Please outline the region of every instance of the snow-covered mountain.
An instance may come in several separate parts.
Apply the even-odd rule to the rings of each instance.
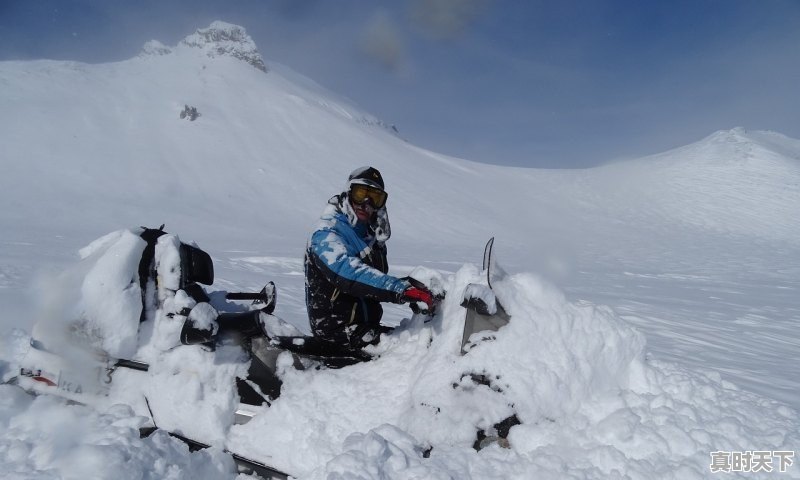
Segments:
[[[399,273],[421,263],[452,274],[461,264],[479,261],[483,242],[495,234],[501,263],[512,273],[534,272],[552,281],[570,301],[583,300],[613,307],[611,326],[620,319],[644,333],[648,346],[621,339],[622,357],[609,356],[613,383],[629,374],[640,351],[664,365],[649,385],[686,390],[674,395],[622,391],[617,399],[588,400],[603,389],[562,380],[575,397],[560,395],[557,381],[536,398],[545,403],[562,401],[576,407],[540,407],[549,412],[571,412],[589,424],[581,435],[577,419],[518,433],[521,449],[484,455],[489,469],[453,446],[426,474],[486,477],[495,468],[497,477],[572,474],[582,478],[605,478],[626,464],[621,474],[647,479],[646,464],[651,462],[653,477],[697,475],[697,455],[707,460],[710,451],[679,451],[679,443],[724,450],[768,448],[744,443],[769,438],[739,421],[746,412],[765,411],[775,434],[797,440],[797,411],[768,401],[773,398],[798,409],[800,385],[800,300],[800,141],[772,132],[721,131],[688,146],[649,157],[582,170],[546,170],[490,166],[425,151],[403,140],[383,121],[281,65],[265,61],[242,27],[216,22],[172,47],[149,41],[139,56],[122,62],[94,65],[60,61],[0,62],[1,199],[0,222],[0,329],[30,329],[34,302],[30,286],[41,270],[70,264],[77,249],[105,233],[125,227],[163,224],[214,255],[220,287],[251,288],[273,278],[281,291],[281,314],[303,329],[302,254],[306,237],[328,198],[342,189],[348,172],[361,165],[377,166],[386,178],[393,231],[389,255]],[[375,468],[383,452],[348,463],[340,453],[404,441],[406,433],[431,434],[416,417],[381,431],[382,436],[344,438],[319,436],[305,445],[322,449],[312,462],[317,474]],[[558,296],[539,292],[544,305],[529,305],[521,293],[519,305],[544,309],[541,317],[580,324],[600,321],[599,333],[627,339],[627,328],[606,327],[606,314],[584,317]],[[5,412],[20,412],[15,440],[27,441],[38,430],[26,419],[25,401],[14,396]],[[727,407],[743,432],[731,437],[707,422],[724,420]],[[592,359],[582,348],[592,343],[581,335],[572,345],[579,365]],[[151,461],[147,447],[130,440],[129,451],[144,464]],[[123,411],[94,418],[92,425],[116,426]],[[292,420],[310,406],[297,397],[297,410],[275,410]],[[737,393],[730,384],[709,379],[717,375],[763,397]],[[567,333],[549,324],[537,333],[559,338]],[[556,359],[571,359],[537,341],[530,342]],[[554,367],[531,377],[541,380],[568,371]],[[577,448],[585,458],[569,460],[559,449]],[[659,404],[669,412],[662,431],[657,426]],[[180,115],[187,104],[201,115],[193,121]],[[521,284],[550,293],[549,287],[527,278]],[[336,401],[328,391],[306,399]],[[418,384],[424,398],[436,381]],[[291,457],[284,466],[298,469],[303,460]],[[699,417],[683,423],[675,411]],[[680,462],[689,458],[694,469],[680,470]],[[191,476],[191,462],[178,471]],[[717,372],[694,378],[692,371]],[[546,356],[522,357],[547,363]],[[317,384],[330,387],[328,378],[317,379]],[[558,427],[575,437],[559,437]],[[263,449],[277,451],[273,440]],[[0,413],[0,425],[12,424]],[[420,371],[401,374],[404,381]],[[347,424],[345,415],[333,430]],[[724,444],[702,440],[703,434]],[[388,313],[402,319],[400,309]]]

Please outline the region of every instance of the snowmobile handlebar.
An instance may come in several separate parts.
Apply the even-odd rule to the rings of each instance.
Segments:
[[[412,277],[409,276],[401,278],[408,282],[411,287],[427,291],[431,293],[433,300],[432,306],[429,308],[421,308],[419,305],[423,302],[410,302],[410,308],[414,314],[419,314],[431,316],[435,314],[438,306],[445,297],[446,292],[434,294],[426,284]]]
[[[273,282],[269,281],[258,293],[248,292],[226,292],[225,298],[229,300],[252,300],[254,305],[262,304],[266,305],[261,310],[271,314],[275,307],[277,296],[276,288]]]
[[[266,299],[266,295],[261,292],[256,293],[250,292],[227,292],[224,297],[229,300],[262,300],[262,301]]]

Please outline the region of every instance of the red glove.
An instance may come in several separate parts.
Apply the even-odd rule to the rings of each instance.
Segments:
[[[433,309],[433,296],[431,292],[424,288],[410,287],[404,291],[401,297],[403,301],[412,302],[423,302],[427,305],[428,309]]]

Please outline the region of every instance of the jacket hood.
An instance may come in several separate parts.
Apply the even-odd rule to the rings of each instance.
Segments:
[[[369,230],[370,234],[374,235],[376,241],[382,244],[386,242],[391,236],[391,230],[387,210],[385,206],[377,210],[369,225]],[[337,195],[335,195],[329,199],[328,204],[334,207],[336,212],[341,213],[346,217],[349,224],[354,228],[358,222],[358,218],[349,200],[347,191]],[[332,214],[335,212],[329,212],[326,208],[325,214]]]

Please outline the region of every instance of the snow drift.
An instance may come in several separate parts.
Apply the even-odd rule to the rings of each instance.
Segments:
[[[232,426],[237,400],[233,379],[247,370],[243,352],[233,345],[210,351],[201,346],[176,346],[179,330],[165,312],[157,312],[132,338],[138,346],[133,358],[145,359],[152,367],[147,373],[117,374],[107,397],[98,399],[88,421],[117,439],[114,448],[143,459],[158,455],[176,457],[182,476],[205,464],[233,475],[231,464],[221,461],[215,449],[206,455],[184,456],[167,439],[125,440],[149,419],[161,427],[275,466],[302,478],[492,478],[544,476],[603,479],[617,474],[628,478],[703,478],[708,473],[709,453],[718,449],[788,451],[800,442],[798,413],[778,403],[741,391],[716,375],[703,375],[671,364],[646,359],[646,340],[608,307],[568,300],[558,289],[532,274],[515,274],[492,282],[497,296],[512,318],[508,325],[477,342],[464,356],[460,350],[465,311],[459,302],[469,284],[485,283],[486,275],[473,265],[464,265],[454,274],[443,277],[429,270],[448,293],[439,313],[428,323],[421,316],[406,320],[373,350],[378,359],[336,370],[320,369],[297,370],[288,352],[279,357],[282,394],[271,406],[260,408],[249,424]],[[106,268],[110,261],[130,258],[129,251],[140,252],[139,246],[126,240],[131,232],[118,232],[99,239],[84,250],[93,265],[81,267],[92,285],[119,285],[120,271],[135,271],[139,264]],[[52,399],[25,400],[11,390],[0,417],[15,428],[1,440],[9,446],[38,426],[31,413],[37,409],[53,412],[76,408]],[[101,461],[92,453],[92,436],[62,445],[59,454],[41,461],[36,469],[55,469],[68,477],[78,471],[63,461],[64,451],[84,451],[89,466]],[[170,275],[179,275],[169,261],[180,242],[173,234],[160,237],[155,262],[166,285]],[[129,318],[139,318],[141,306],[119,302],[105,330],[118,341],[105,344],[116,346]],[[491,432],[496,425],[512,417],[507,443],[490,443],[476,452],[477,432]],[[12,468],[27,468],[36,448],[24,447],[20,456],[4,460]],[[84,287],[74,305],[103,304],[109,300]],[[46,428],[45,443],[55,441]]]
[[[213,480],[233,475],[233,460],[220,450],[210,449],[190,454],[187,446],[159,431],[144,440],[139,438],[138,429],[146,419],[134,415],[130,408],[120,405],[99,412],[86,406],[66,405],[61,399],[45,396],[33,398],[16,387],[0,385],[0,427],[3,433],[0,443],[0,467],[5,478],[21,479],[36,478],[58,478],[65,479],[98,478],[173,480],[192,478]]]
[[[799,441],[797,413],[775,402],[742,392],[716,375],[701,375],[673,365],[645,360],[645,339],[606,307],[570,302],[555,287],[530,274],[515,275],[497,286],[499,298],[512,316],[511,323],[461,357],[459,350],[464,311],[455,300],[468,283],[480,280],[476,267],[466,266],[446,282],[450,298],[434,323],[409,325],[382,343],[383,353],[376,361],[337,371],[298,372],[288,367],[283,371],[286,393],[267,411],[246,425],[233,427],[229,444],[241,445],[249,455],[269,455],[279,466],[308,478],[351,478],[348,473],[364,478],[530,478],[535,477],[606,478],[617,475],[629,478],[703,478],[708,475],[709,453],[718,449],[743,450],[754,444],[773,450],[789,449]],[[508,451],[496,444],[477,453],[473,448],[476,430],[484,430],[514,414],[522,423],[510,429]]]

